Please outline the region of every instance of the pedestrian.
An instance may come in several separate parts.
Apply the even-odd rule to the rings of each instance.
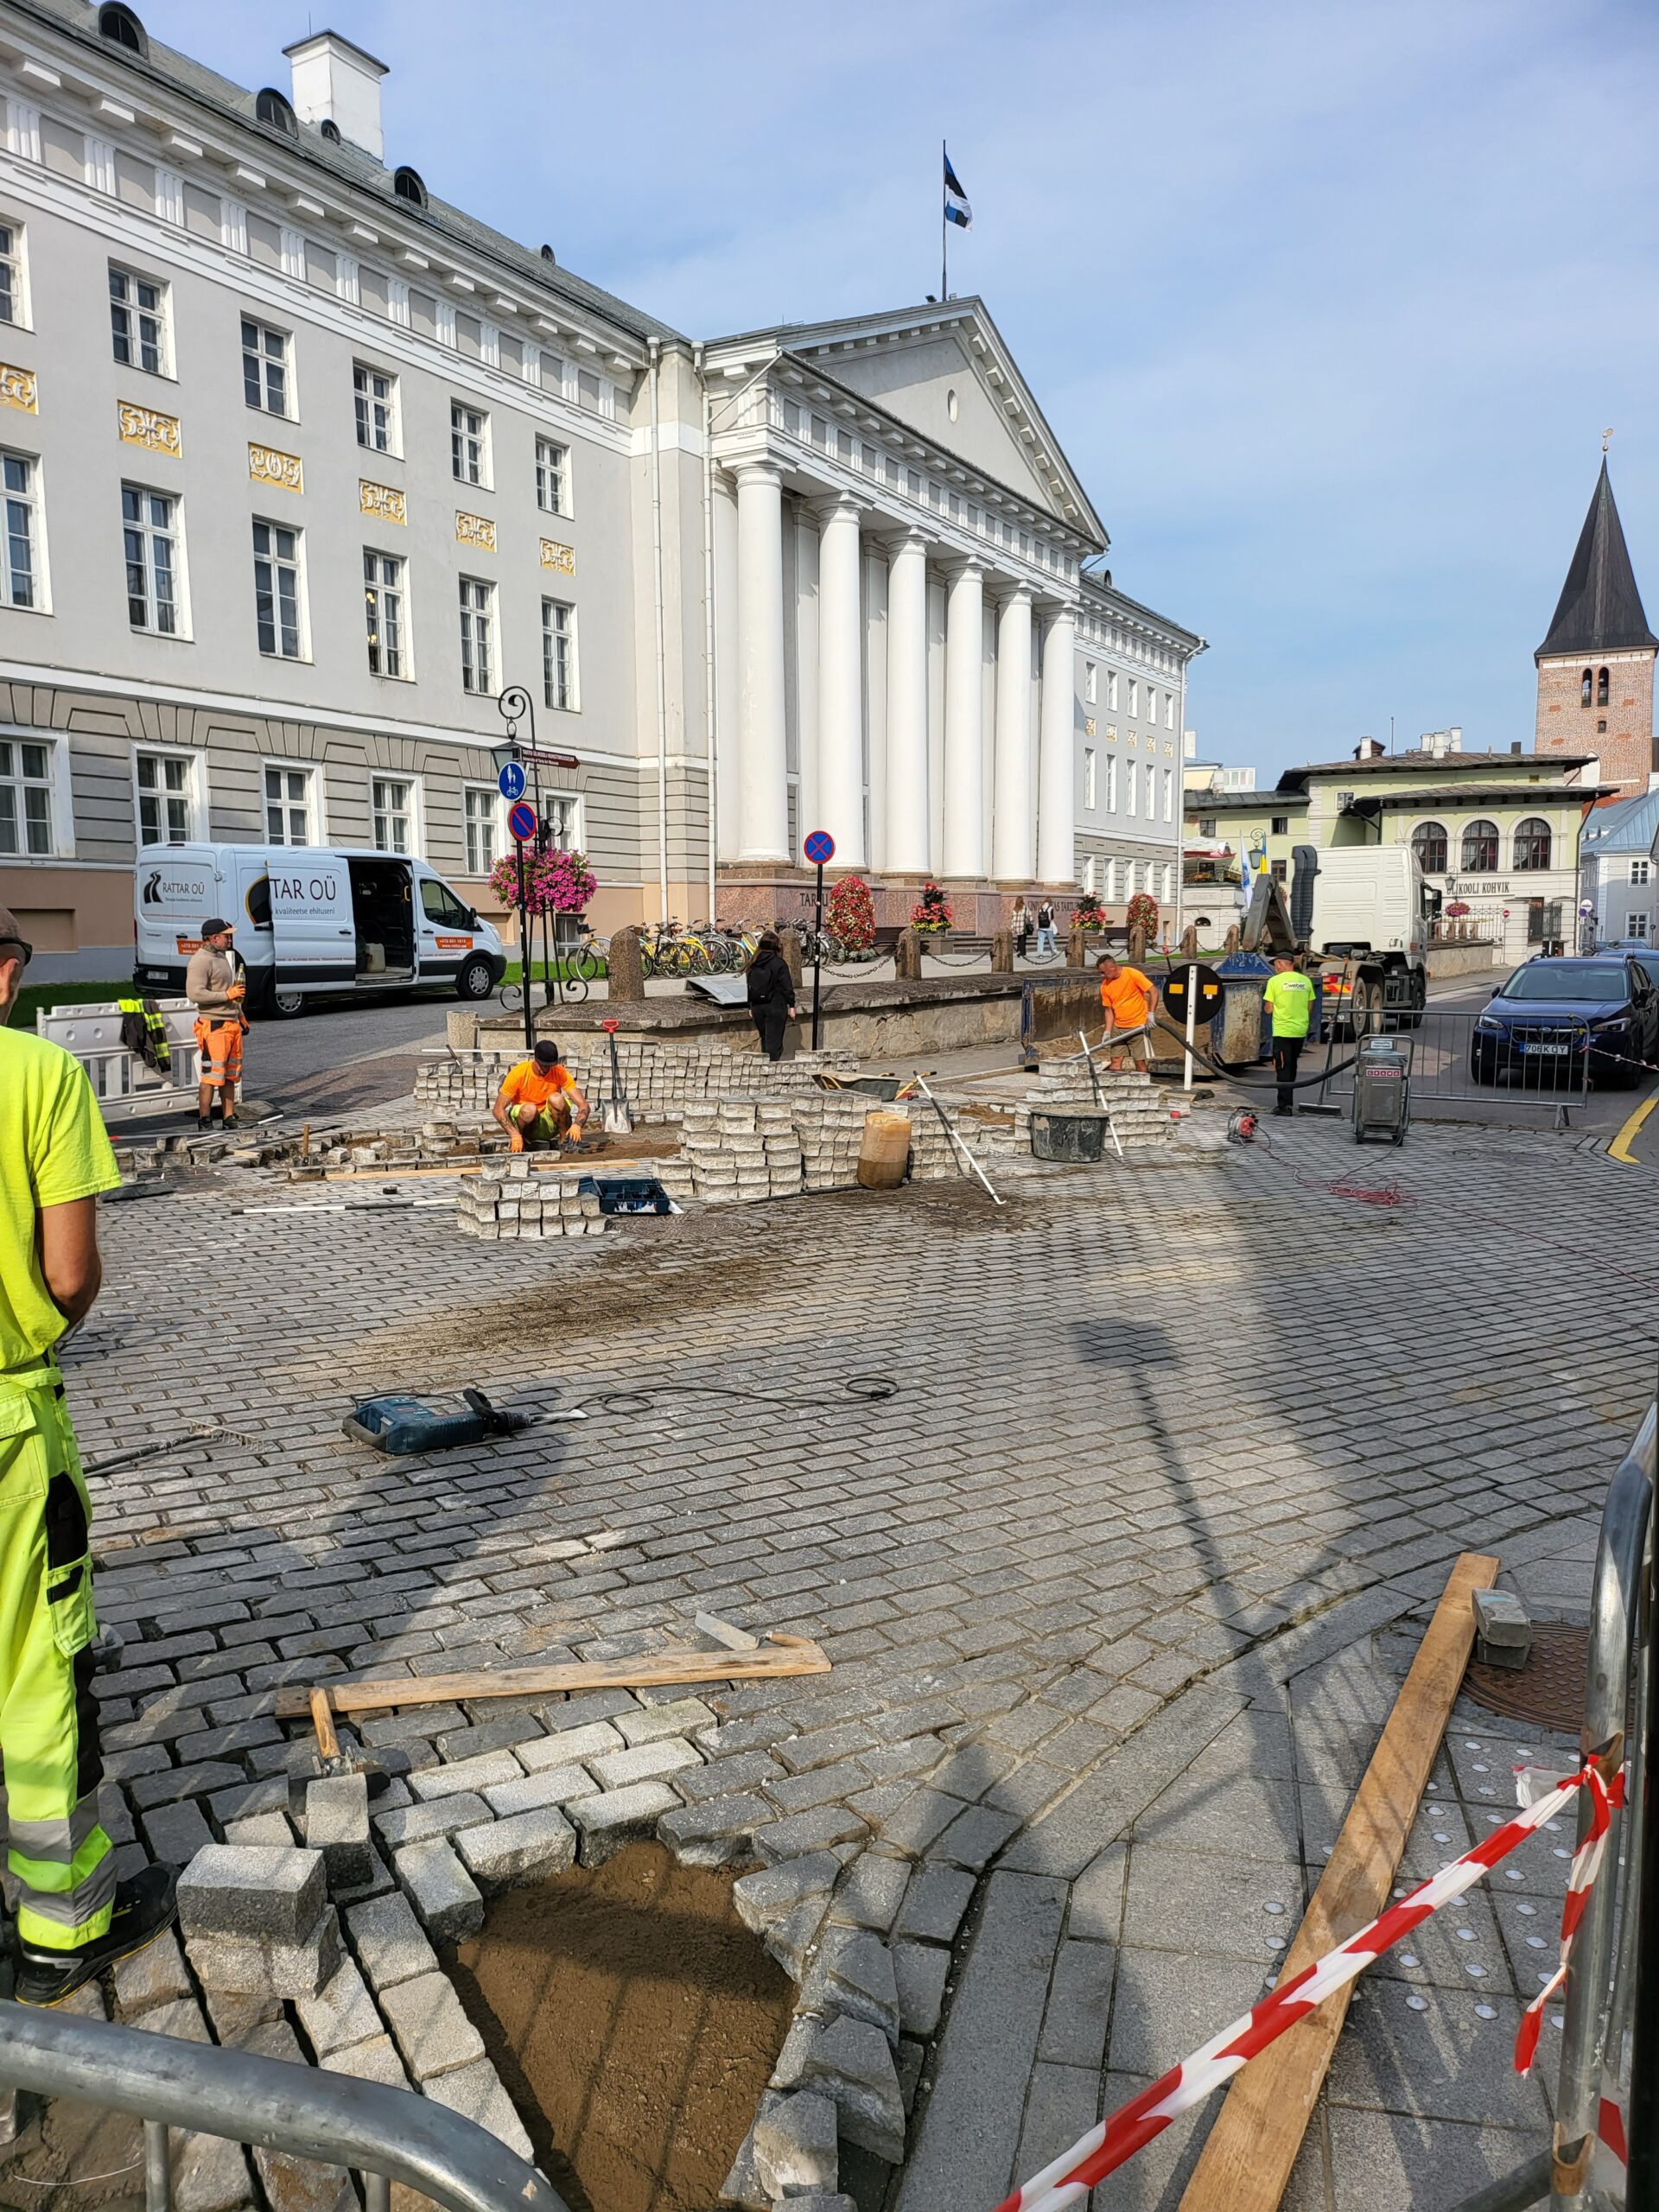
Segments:
[[[5,1760],[9,1869],[16,1884],[17,2000],[27,2005],[54,2005],[108,1966],[153,1941],[175,1917],[174,1872],[152,1866],[118,1882],[113,1843],[99,1820],[102,1770],[92,1684],[96,1628],[90,1548],[90,1506],[55,1350],[60,1339],[90,1311],[102,1281],[96,1222],[97,1193],[117,1187],[121,1179],[87,1077],[75,1058],[54,1043],[5,1026],[31,951],[10,912],[0,907],[0,1738]]]
[[[750,1012],[767,1059],[777,1063],[782,1057],[786,1021],[798,1018],[794,982],[776,931],[766,931],[761,935],[747,971],[747,996]]]
[[[246,988],[245,966],[233,949],[232,924],[221,918],[210,918],[203,923],[201,943],[191,957],[186,973],[185,995],[197,1009],[194,1032],[200,1051],[197,1128],[204,1133],[212,1128],[213,1108],[217,1100],[222,1128],[234,1128],[236,1089],[242,1075],[244,1036],[248,1026],[245,1011]]]
[[[556,1148],[573,1133],[578,1142],[590,1113],[589,1102],[563,1060],[559,1046],[550,1039],[537,1040],[531,1057],[512,1066],[502,1082],[493,1107],[493,1117],[509,1135],[512,1152]]]
[[[1037,956],[1052,956],[1056,950],[1055,932],[1056,924],[1055,910],[1051,899],[1045,898],[1037,909],[1036,922],[1035,952]]]
[[[1096,962],[1101,977],[1100,994],[1105,1018],[1102,1039],[1103,1045],[1113,1039],[1109,1067],[1115,1071],[1123,1069],[1126,1052],[1144,1069],[1149,1058],[1146,1032],[1159,997],[1157,986],[1144,972],[1103,952]]]
[[[1016,957],[1025,958],[1033,928],[1033,915],[1022,893],[1016,897],[1010,918],[1010,927],[1014,938]]]
[[[1294,1114],[1294,1090],[1300,1054],[1309,1033],[1314,995],[1313,981],[1287,956],[1274,957],[1274,973],[1264,988],[1263,998],[1272,1020],[1273,1062],[1277,1085],[1275,1115],[1282,1116]]]

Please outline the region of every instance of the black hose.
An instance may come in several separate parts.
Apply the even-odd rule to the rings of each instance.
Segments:
[[[718,1383],[673,1382],[659,1383],[642,1390],[614,1390],[596,1395],[586,1403],[608,1412],[632,1414],[652,1409],[657,1399],[669,1394],[702,1394],[748,1400],[772,1408],[794,1407],[822,1414],[825,1402],[823,1395],[785,1397]],[[896,1395],[900,1386],[896,1378],[874,1373],[853,1374],[842,1379],[841,1389],[860,1402],[880,1402]]]
[[[1196,1044],[1187,1046],[1183,1033],[1173,1030],[1165,1023],[1165,1033],[1177,1038],[1184,1052],[1190,1049],[1194,1058],[1212,1073],[1224,1078],[1249,1084],[1243,1071],[1259,1065],[1255,1063],[1229,1064],[1205,1053]],[[1357,1065],[1357,1053],[1333,1066],[1328,1065],[1315,1074],[1299,1077],[1288,1085],[1281,1084],[1275,1075],[1268,1075],[1256,1086],[1298,1089],[1322,1084]]]

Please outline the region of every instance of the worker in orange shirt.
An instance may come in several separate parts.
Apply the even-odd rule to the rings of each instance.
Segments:
[[[510,1069],[500,1087],[493,1109],[493,1119],[509,1133],[512,1152],[555,1147],[573,1133],[578,1140],[590,1114],[588,1101],[563,1060],[556,1043],[543,1039],[535,1045],[533,1056]]]
[[[1113,1039],[1109,1067],[1115,1071],[1124,1067],[1126,1051],[1143,1068],[1148,1061],[1147,1030],[1158,999],[1158,986],[1139,969],[1120,963],[1109,954],[1101,954],[1096,963],[1101,977],[1100,993],[1104,1015],[1102,1042]]]

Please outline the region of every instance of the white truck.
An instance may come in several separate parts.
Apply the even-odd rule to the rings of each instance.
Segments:
[[[135,869],[135,985],[141,992],[178,994],[205,918],[222,917],[233,925],[254,1007],[283,1015],[297,1014],[309,995],[372,992],[448,981],[462,999],[482,999],[496,988],[507,959],[499,932],[423,860],[372,850],[198,842],[141,849]]]
[[[1297,845],[1287,900],[1284,887],[1259,877],[1242,938],[1246,947],[1306,959],[1309,967],[1319,966],[1325,1020],[1337,1035],[1419,1025],[1426,1000],[1431,923],[1440,910],[1441,894],[1427,884],[1415,854],[1409,846],[1368,844],[1328,848]]]

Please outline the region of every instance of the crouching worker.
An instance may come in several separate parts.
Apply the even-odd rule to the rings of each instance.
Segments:
[[[504,1079],[492,1109],[494,1121],[509,1133],[512,1152],[556,1147],[570,1136],[579,1139],[590,1114],[588,1101],[562,1059],[558,1046],[549,1039],[537,1041],[532,1057],[512,1066]]]

